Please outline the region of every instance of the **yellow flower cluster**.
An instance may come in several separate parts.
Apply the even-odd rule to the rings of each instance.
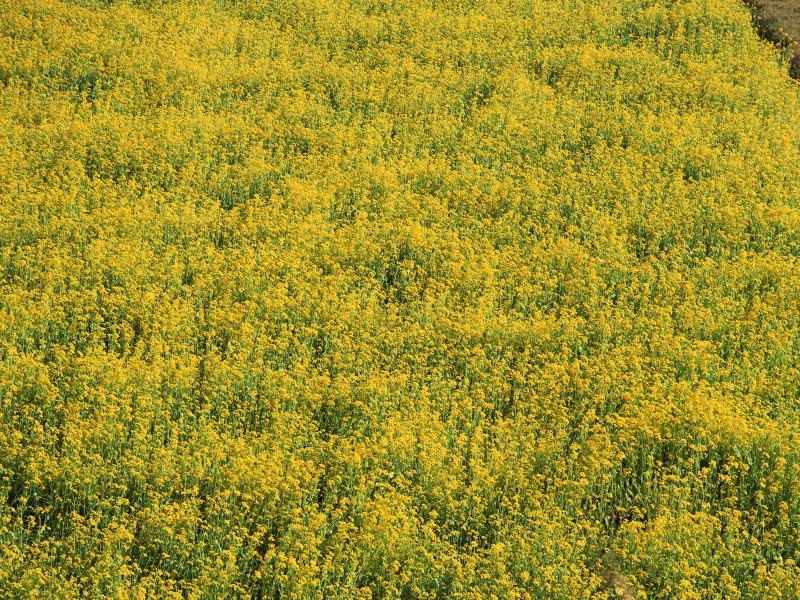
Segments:
[[[800,93],[779,53],[756,37],[745,5],[728,0],[0,0],[0,598],[458,599],[462,600],[800,598]]]

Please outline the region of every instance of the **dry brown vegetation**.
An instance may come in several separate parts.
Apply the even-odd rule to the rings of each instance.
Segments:
[[[747,0],[754,11],[760,34],[767,39],[785,48],[792,55],[791,72],[793,77],[800,79],[800,0]]]

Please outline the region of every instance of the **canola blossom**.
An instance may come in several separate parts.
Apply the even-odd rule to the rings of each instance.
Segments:
[[[789,78],[785,57],[757,37],[745,4],[731,0],[0,0],[0,598],[328,599],[800,599],[800,86]]]

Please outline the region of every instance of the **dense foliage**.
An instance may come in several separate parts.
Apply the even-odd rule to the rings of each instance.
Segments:
[[[631,595],[612,582],[624,580],[639,598],[800,598],[800,94],[780,56],[754,34],[747,8],[737,0],[108,0],[0,0],[0,598],[565,599]]]

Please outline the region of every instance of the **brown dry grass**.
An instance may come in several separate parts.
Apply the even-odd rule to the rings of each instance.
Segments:
[[[800,79],[800,0],[745,0],[753,9],[759,31],[762,36],[786,49],[792,55],[791,73],[794,77]]]
[[[615,593],[621,600],[636,600],[636,595],[632,587],[626,577],[622,574],[615,558],[611,554],[606,554],[601,559],[598,568],[598,573],[603,581],[604,588]]]

